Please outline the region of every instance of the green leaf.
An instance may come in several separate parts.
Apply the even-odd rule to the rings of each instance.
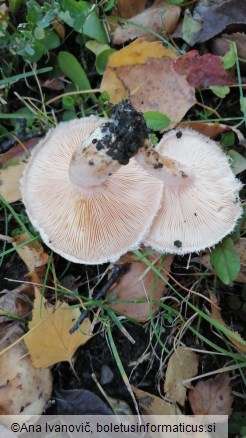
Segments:
[[[159,131],[168,127],[170,123],[170,120],[165,114],[155,111],[144,112],[144,117],[146,121],[147,127],[155,131]]]
[[[10,0],[8,1],[9,7],[9,9],[12,14],[15,15],[15,13],[16,13],[23,2],[23,0]]]
[[[193,18],[190,11],[187,9],[184,16],[182,28],[182,36],[185,41],[189,44],[191,43],[194,36],[196,34],[200,32],[202,28],[202,24],[200,21]]]
[[[73,83],[77,85],[80,90],[87,90],[91,89],[91,86],[85,72],[82,67],[77,60],[71,53],[63,51],[61,51],[58,55],[58,63],[60,68],[65,75],[72,80]]]
[[[108,12],[110,10],[115,6],[116,0],[108,0],[105,6],[104,7],[104,12]]]
[[[228,69],[234,66],[237,60],[237,54],[236,47],[234,43],[230,43],[230,48],[228,52],[222,57],[221,58],[223,64],[223,68],[226,69]]]
[[[229,95],[230,90],[231,89],[227,86],[210,86],[209,89],[217,96],[223,99],[228,93]]]
[[[214,269],[216,274],[224,284],[228,285],[232,283],[236,278],[240,270],[240,255],[236,252],[233,241],[230,237],[226,237],[220,244],[218,244],[212,252],[210,259],[212,265]]]
[[[220,142],[224,148],[228,148],[234,145],[235,141],[235,133],[232,131],[226,131],[228,132],[224,132],[221,137]]]
[[[240,97],[240,108],[244,115],[245,117],[246,115],[246,97],[242,97],[241,99]]]
[[[231,166],[231,168],[234,174],[236,175],[246,170],[246,159],[240,154],[233,150],[229,150],[228,154],[231,158],[233,160]]]
[[[45,36],[43,42],[42,40],[44,47],[44,52],[47,52],[56,48],[59,47],[60,43],[60,39],[58,35],[54,30],[50,29],[45,29]]]
[[[110,49],[110,46],[107,44],[101,43],[95,40],[90,40],[86,42],[85,46],[92,52],[97,56],[101,53],[105,51],[106,50]]]
[[[96,59],[96,69],[99,74],[103,74],[105,70],[108,60],[109,56],[117,50],[114,49],[108,49],[99,54]]]
[[[89,37],[103,43],[107,43],[108,41],[108,37],[106,32],[95,10],[94,10],[88,14],[84,24],[83,27],[83,33]]]
[[[96,8],[88,2],[80,0],[81,1],[69,0],[63,0],[62,5],[63,11],[60,11],[59,16],[65,23],[74,28],[74,30],[100,42],[107,43],[108,39],[107,34],[98,16]]]

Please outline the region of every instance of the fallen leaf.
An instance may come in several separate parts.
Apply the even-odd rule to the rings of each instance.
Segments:
[[[213,85],[230,85],[234,83],[235,79],[233,73],[229,70],[225,70],[223,67],[222,61],[220,57],[209,53],[201,56],[197,50],[192,50],[183,55],[180,56],[174,60],[173,65],[175,72],[181,75],[185,75],[188,83],[195,88],[202,87],[206,88]]]
[[[60,389],[55,391],[56,406],[58,415],[112,415],[113,411],[109,408],[105,402],[100,399],[97,395],[88,390],[82,388],[80,389],[76,389],[66,390]]]
[[[183,384],[183,381],[192,377],[196,375],[198,370],[198,365],[199,361],[198,357],[195,353],[190,350],[183,347],[178,347],[172,355],[169,360],[166,372],[164,388],[167,396],[172,402],[178,402],[182,406],[184,405],[186,398],[186,394],[187,390],[190,386],[190,384]]]
[[[232,412],[232,405],[233,401],[232,390],[230,383],[229,374],[225,373],[220,374],[215,377],[205,380],[200,381],[195,387],[190,390],[188,397],[192,410],[194,415],[230,415]]]
[[[32,272],[36,268],[44,265],[48,262],[49,258],[48,254],[45,253],[43,247],[39,241],[33,241],[35,242],[30,242],[20,248],[16,248],[17,252],[23,261],[26,265],[29,272]],[[29,240],[30,238],[26,233],[22,233],[15,236],[13,240],[13,246],[16,246],[25,242]]]
[[[185,114],[196,102],[194,88],[188,84],[185,77],[178,74],[174,71],[173,64],[173,60],[176,55],[171,49],[167,49],[159,42],[147,42],[142,39],[138,39],[126,47],[111,55],[108,62],[101,84],[101,90],[109,93],[111,103],[115,104],[128,97],[130,92],[132,105],[140,111],[144,112],[151,111],[157,111],[164,114],[175,124],[179,122]]]
[[[131,387],[139,403],[141,410],[144,415],[181,415],[181,412],[177,406],[168,402],[161,398],[150,393],[141,390],[131,385]]]
[[[0,154],[0,168],[5,168],[9,166],[7,165],[12,163],[10,162],[16,162],[16,163],[21,160],[25,160],[28,156],[34,147],[39,141],[41,137],[34,137],[24,143],[25,148],[20,144],[18,144],[10,149],[6,152]]]
[[[210,293],[211,311],[211,315],[215,321],[216,321],[230,332],[236,335],[236,338],[230,335],[230,333],[224,332],[227,337],[236,348],[240,351],[245,353],[246,351],[246,341],[242,339],[239,333],[235,332],[233,332],[231,328],[225,323],[221,315],[221,311],[218,305],[218,302],[216,297],[214,294]]]
[[[43,84],[44,87],[53,90],[63,90],[65,89],[65,85],[61,78],[57,77],[55,77],[49,80],[46,80]]]
[[[49,259],[49,255],[45,253],[43,247],[40,242],[36,240],[37,241],[30,242],[16,249],[17,252],[26,265],[28,270],[28,275],[30,279],[33,283],[42,284],[45,276],[46,269],[46,265]],[[15,236],[12,243],[14,247],[15,247],[29,240],[31,238],[26,233],[22,233]]]
[[[159,307],[159,303],[161,298],[166,291],[166,285],[161,279],[157,277],[153,270],[147,266],[144,262],[137,261],[130,264],[129,268],[125,275],[120,278],[107,294],[106,297],[110,302],[109,307],[123,314],[140,322],[144,322],[148,320]],[[167,256],[162,268],[160,271],[164,277],[168,277],[168,273],[174,256]],[[157,263],[152,263],[157,269],[160,262],[160,258]]]
[[[116,10],[112,13],[115,15],[119,16],[119,17],[128,19],[140,13],[145,10],[146,0],[139,0],[135,1],[129,0],[117,0],[117,5]]]
[[[198,5],[193,11],[193,19],[201,23],[201,27],[200,31],[194,33],[190,36],[189,43],[192,46],[197,43],[201,43],[207,41],[224,31],[229,25],[234,24],[245,24],[246,20],[246,8],[242,7],[242,0],[226,0],[228,1],[223,1],[218,4],[213,4],[213,2],[207,2],[208,7]],[[173,35],[173,37],[182,37],[182,28],[177,29]]]
[[[212,39],[210,46],[210,50],[216,55],[220,56],[224,56],[230,49],[230,43],[233,42],[236,44],[237,51],[238,57],[245,61],[246,57],[246,34],[237,32],[236,33],[228,34],[223,34],[222,36],[218,37]],[[246,67],[245,62],[239,60],[241,73],[242,72],[246,73]]]
[[[28,302],[26,298],[27,296],[30,300],[33,299],[33,290],[31,286],[27,284],[24,284],[13,290],[8,290],[6,289],[0,292],[0,324],[12,320],[14,315],[18,317],[22,318],[26,317],[31,310],[31,306],[29,302]]]
[[[67,361],[71,362],[71,359],[78,347],[86,343],[90,338],[89,332],[91,324],[88,318],[82,323],[79,329],[72,334],[68,333],[80,315],[79,309],[70,307],[65,303],[57,302],[55,306],[49,306],[47,301],[38,294],[34,302],[33,315],[31,322],[29,324],[29,331],[26,335],[24,340],[30,354],[33,365],[38,368],[45,368],[61,361]]]
[[[231,132],[232,131],[237,136],[238,140],[239,143],[243,143],[245,140],[243,134],[236,128],[235,127],[222,124],[218,123],[208,123],[200,122],[196,123],[188,122],[182,122],[177,126],[179,127],[186,128],[184,127],[190,128],[199,132],[206,136],[210,137],[216,140],[217,139],[219,134],[223,134],[227,132]]]
[[[13,416],[20,414],[25,415],[39,415],[43,412],[45,405],[50,398],[52,389],[52,377],[50,369],[46,368],[41,370],[34,368],[28,355],[26,347],[22,339],[5,352],[4,350],[15,342],[19,340],[23,333],[17,326],[10,334],[7,331],[4,342],[1,342],[0,365],[0,415],[9,415],[12,417],[6,417],[7,422],[13,422]]]
[[[162,35],[173,32],[180,16],[180,7],[170,4],[165,3],[162,1],[158,1],[144,11],[132,18],[123,26],[116,29],[113,34],[113,44],[122,44],[127,41],[137,38],[144,37],[145,40],[152,41],[157,39],[155,34]],[[153,33],[149,32],[149,28]]]
[[[6,201],[10,203],[15,202],[21,199],[20,185],[20,181],[23,171],[25,165],[23,161],[27,156],[27,152],[30,152],[37,143],[40,138],[34,138],[24,143],[25,149],[20,145],[18,145],[11,149],[7,152],[0,154],[0,195],[4,197]]]
[[[0,170],[0,194],[7,202],[12,203],[17,201],[21,199],[20,184],[20,179],[22,175],[24,167],[24,163],[21,161],[18,162]]]

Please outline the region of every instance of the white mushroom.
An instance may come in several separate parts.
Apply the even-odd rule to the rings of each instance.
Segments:
[[[142,115],[127,104],[122,103],[114,109],[112,119],[84,118],[62,123],[48,133],[36,147],[25,169],[21,185],[23,200],[28,216],[46,244],[63,257],[74,262],[92,264],[114,261],[131,248],[136,248],[145,236],[160,205],[162,190],[162,184],[147,173],[135,160],[131,158],[147,137],[147,129]]]
[[[222,240],[225,236],[233,231],[242,212],[239,200],[239,191],[242,185],[232,172],[227,158],[219,145],[213,140],[190,129],[171,131],[165,134],[154,150],[149,149],[148,143],[137,153],[136,158],[150,173],[163,182],[164,189],[162,199],[162,205],[157,214],[146,238],[146,243],[161,252],[180,254],[199,251],[212,246]]]

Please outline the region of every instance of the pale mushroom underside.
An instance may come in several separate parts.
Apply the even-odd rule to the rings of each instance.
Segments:
[[[46,244],[57,253],[71,261],[79,263],[93,264],[116,260],[129,249],[137,248],[147,233],[160,204],[162,189],[162,184],[150,176],[132,159],[128,165],[122,167],[99,186],[91,188],[82,189],[71,182],[68,175],[69,166],[72,155],[82,139],[89,135],[99,124],[103,123],[106,119],[90,118],[81,119],[62,123],[56,128],[48,132],[47,136],[37,145],[26,167],[21,184],[23,199],[28,216]]]
[[[206,137],[191,130],[183,130],[181,137],[179,131],[171,131],[165,135],[156,148],[160,154],[176,160],[188,166],[194,171],[195,177],[193,182],[187,187],[181,188],[164,185],[162,200],[162,205],[155,218],[149,233],[146,238],[146,244],[162,252],[182,254],[199,251],[213,246],[220,241],[235,228],[237,221],[242,213],[238,194],[242,185],[232,172],[227,158],[218,144]]]

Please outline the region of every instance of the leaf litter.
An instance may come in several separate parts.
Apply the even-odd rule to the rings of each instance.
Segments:
[[[33,365],[38,368],[45,368],[59,362],[66,361],[71,362],[72,358],[78,347],[85,344],[91,338],[90,330],[91,324],[88,318],[83,322],[79,329],[75,333],[71,334],[69,332],[74,323],[80,316],[80,312],[78,308],[73,308],[64,302],[57,301],[54,306],[50,306],[45,298],[42,298],[39,294],[35,297],[32,319],[29,323],[29,330],[26,335],[24,340],[29,352]]]
[[[184,12],[187,23],[183,23],[183,36],[190,45],[210,39],[209,46],[215,55],[201,51],[191,51],[178,57],[178,51],[164,48],[161,42],[152,43],[139,39],[113,54],[109,59],[102,81],[101,89],[109,92],[111,102],[116,103],[130,95],[133,105],[144,112],[155,111],[166,115],[171,121],[171,126],[181,121],[186,113],[196,103],[195,88],[214,86],[231,85],[235,79],[234,70],[224,70],[219,56],[226,54],[231,41],[235,42],[240,56],[244,57],[244,33],[221,36],[211,41],[211,36],[219,35],[221,31],[229,31],[227,24],[245,22],[246,20],[240,9],[240,2],[236,0],[228,0],[217,5],[197,4],[192,13]],[[201,381],[194,387],[181,383],[196,375],[198,368],[198,356],[187,348],[182,346],[177,348],[169,360],[166,371],[163,375],[165,382],[164,388],[169,401],[148,392],[132,387],[144,414],[175,414],[180,412],[176,402],[185,410],[187,405],[187,394],[193,412],[202,414],[223,412],[230,415],[233,398],[228,374]],[[79,346],[85,344],[90,338],[90,321],[86,319],[77,335],[72,341],[68,331],[80,314],[78,308],[70,307],[65,303],[57,301],[55,305],[51,305],[46,298],[40,296],[36,291],[32,320],[29,324],[29,332],[25,335],[33,362],[39,367],[48,367],[61,361],[71,362],[73,356]],[[117,28],[114,33],[115,43],[122,43],[140,36],[139,28],[131,24],[131,20],[163,35],[174,30],[180,11],[179,7],[160,2],[162,6],[172,11],[158,21],[152,14],[158,10],[158,2],[146,9],[146,1],[134,2],[118,0],[117,7],[112,13],[124,18],[130,18],[130,22]],[[18,253],[25,262],[32,282],[43,283],[48,258],[41,246],[28,244],[26,249],[19,248]],[[60,412],[73,413],[77,407],[80,414],[84,403],[85,413],[89,405],[94,410],[103,410],[102,404],[94,399],[90,391],[82,390],[58,391],[57,406],[60,398],[71,403],[70,407],[60,404]],[[116,295],[116,300],[134,299],[131,292],[142,279],[143,269],[140,262],[132,259],[130,271],[130,283],[118,282],[111,291]],[[6,301],[1,301],[1,310],[15,313],[23,319],[30,308],[18,303],[19,295],[28,291],[26,285],[11,291],[4,290]],[[142,295],[142,289],[140,299],[146,298],[145,302],[132,307],[129,303],[118,309],[124,314],[143,322],[155,315],[156,308],[154,302],[151,312],[147,294]],[[11,203],[21,198],[18,187],[19,176],[13,170],[15,166],[5,166],[6,170],[13,167],[11,175],[2,177],[3,183],[0,189],[10,189],[10,194],[3,192]],[[215,136],[231,129],[237,134],[236,129],[218,124],[194,124],[191,128],[201,130],[208,135]],[[212,301],[211,316],[222,326],[231,330],[223,321],[217,301]],[[233,280],[246,282],[243,270],[245,247],[240,238],[241,252],[241,270]],[[238,350],[245,352],[243,341],[227,336]],[[244,170],[242,160],[234,155],[234,161],[238,160],[239,165],[235,164],[235,173]],[[43,342],[43,333],[47,333],[47,339],[55,338],[50,347]],[[14,246],[27,240],[29,236],[23,235],[19,240],[15,237]],[[199,256],[200,262],[206,265],[209,254]],[[4,315],[1,323],[5,324],[12,320]],[[47,86],[55,89],[56,85],[46,81]],[[161,298],[163,291],[158,291],[157,301]],[[149,291],[151,287],[145,284],[144,289]],[[223,44],[217,48],[213,43]],[[238,253],[239,247],[236,242],[235,248]],[[244,64],[239,60],[242,71]],[[219,13],[223,19],[218,21]],[[153,38],[149,32],[147,38]],[[11,190],[11,181],[15,184]],[[152,381],[153,392],[156,391]]]
[[[142,39],[138,39],[126,47],[111,55],[104,73],[100,87],[102,91],[106,90],[110,96],[110,101],[114,104],[118,103],[121,99],[126,99],[130,93],[132,105],[137,109],[143,112],[152,111],[157,111],[163,113],[170,119],[172,124],[177,124],[191,107],[196,104],[195,92],[194,88],[189,85],[185,77],[175,72],[173,65],[173,61],[176,57],[175,51],[164,47],[161,42],[147,42]]]

